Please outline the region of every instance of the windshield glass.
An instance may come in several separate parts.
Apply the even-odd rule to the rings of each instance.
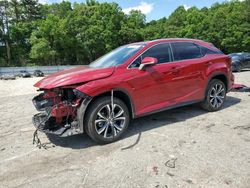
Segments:
[[[239,54],[231,54],[228,56],[230,56],[232,60],[238,60],[242,58],[243,57]]]
[[[234,60],[239,59],[239,56],[231,56],[231,59]]]
[[[131,57],[145,46],[144,44],[130,44],[132,45],[128,45],[120,47],[112,51],[93,62],[88,66],[92,67],[97,68],[102,68],[116,66],[122,64],[126,61]]]

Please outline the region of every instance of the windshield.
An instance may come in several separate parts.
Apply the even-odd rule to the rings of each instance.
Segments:
[[[231,59],[234,60],[240,59],[240,57],[238,56],[231,56]]]
[[[233,54],[229,54],[229,55],[233,61],[238,60],[240,60],[242,57],[242,55],[238,53],[239,54],[235,53]]]
[[[128,45],[120,47],[112,51],[93,62],[88,66],[92,67],[97,68],[102,68],[116,66],[122,64],[126,61],[141,49],[146,45],[144,44],[130,44],[132,45]]]

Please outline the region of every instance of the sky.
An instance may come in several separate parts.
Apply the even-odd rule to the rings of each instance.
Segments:
[[[131,9],[139,10],[146,15],[146,19],[148,22],[152,20],[156,20],[161,18],[164,17],[168,17],[177,7],[182,5],[187,9],[193,6],[195,6],[198,8],[209,7],[215,3],[218,2],[220,3],[226,0],[97,0],[100,2],[115,2],[119,4],[122,8],[125,13],[128,13]],[[63,0],[38,0],[42,3],[58,3],[62,1]],[[67,0],[73,3],[74,2],[85,2],[85,0]]]

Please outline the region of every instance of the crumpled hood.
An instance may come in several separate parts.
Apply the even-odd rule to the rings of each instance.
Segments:
[[[42,89],[50,89],[58,87],[72,85],[86,82],[99,79],[104,78],[111,76],[114,71],[114,67],[104,68],[93,68],[86,66],[79,66],[77,67],[72,69],[61,71],[58,72],[50,75],[44,78],[35,84],[34,86],[39,88]]]

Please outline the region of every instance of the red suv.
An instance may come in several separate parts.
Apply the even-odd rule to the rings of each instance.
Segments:
[[[200,103],[203,108],[209,111],[216,111],[222,108],[223,103],[225,102],[226,94],[230,89],[234,81],[234,78],[231,72],[231,59],[211,44],[200,40],[186,39],[162,39],[152,41],[129,44],[118,48],[103,56],[87,66],[80,66],[76,68],[59,72],[46,77],[34,85],[42,91],[40,95],[34,97],[33,102],[37,110],[41,112],[33,117],[34,125],[41,131],[47,133],[56,134],[63,137],[85,132],[95,141],[101,144],[110,143],[120,138],[126,130],[131,119],[168,109],[174,108],[195,103]]]

